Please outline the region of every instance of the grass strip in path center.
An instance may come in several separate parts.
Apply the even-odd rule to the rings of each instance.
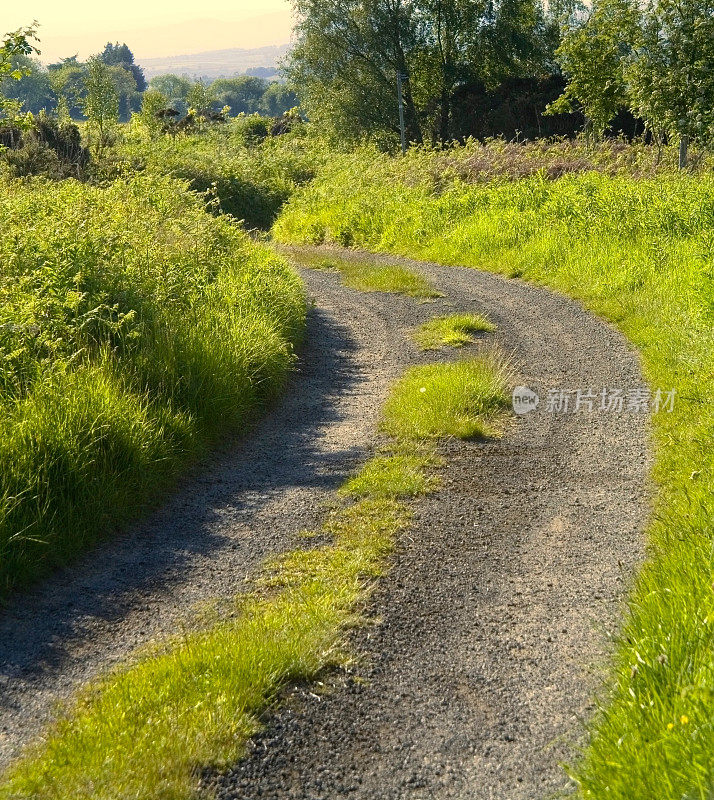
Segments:
[[[394,387],[384,412],[383,429],[390,437],[385,449],[344,485],[343,496],[359,498],[332,511],[319,534],[329,544],[313,549],[301,549],[271,559],[256,579],[253,593],[238,596],[227,617],[208,629],[191,631],[164,644],[161,650],[113,673],[83,690],[74,704],[44,738],[8,769],[0,785],[0,799],[120,800],[127,797],[148,800],[188,800],[199,793],[201,773],[226,767],[241,757],[246,741],[259,728],[259,716],[287,682],[314,677],[321,670],[343,660],[345,630],[358,623],[375,578],[384,573],[398,533],[410,523],[411,511],[401,499],[431,490],[436,484],[431,472],[438,463],[435,440],[447,437],[473,438],[494,430],[492,419],[507,405],[506,371],[495,357],[484,356],[468,361],[411,368]]]

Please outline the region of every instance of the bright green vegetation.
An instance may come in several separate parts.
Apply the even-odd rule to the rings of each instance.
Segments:
[[[358,497],[364,496],[397,498],[402,497],[412,497],[427,493],[438,485],[438,480],[435,476],[426,474],[425,468],[439,464],[433,454],[410,448],[410,452],[400,452],[387,455],[379,455],[370,460],[356,476],[349,479],[341,490],[343,494]]]
[[[274,562],[263,580],[265,589],[237,599],[234,617],[205,631],[191,632],[166,645],[166,651],[112,675],[83,693],[71,713],[54,728],[46,742],[11,769],[0,787],[0,798],[115,800],[126,798],[187,800],[197,794],[197,769],[226,766],[241,755],[246,739],[259,728],[258,716],[285,682],[315,675],[318,670],[339,660],[342,631],[357,620],[356,607],[372,579],[381,573],[397,532],[409,522],[407,508],[391,500],[366,500],[333,515],[324,528],[334,541],[324,548],[290,554]]]
[[[102,168],[113,176],[123,172],[144,171],[171,176],[188,182],[192,190],[205,193],[212,208],[244,221],[249,228],[269,228],[283,203],[293,194],[297,186],[313,178],[323,154],[319,141],[310,139],[309,147],[299,132],[251,143],[245,136],[245,120],[238,119],[218,128],[210,128],[201,133],[173,138],[166,136],[152,140],[139,136],[130,136],[127,142],[118,147],[114,162]]]
[[[617,325],[641,353],[646,376],[652,388],[677,389],[675,412],[655,415],[657,503],[649,533],[649,558],[636,580],[622,632],[618,638],[608,691],[602,694],[602,708],[591,723],[592,741],[574,770],[585,797],[649,800],[708,797],[714,776],[714,562],[711,555],[714,538],[714,276],[711,265],[714,223],[714,177],[663,175],[653,180],[582,172],[548,182],[541,173],[522,180],[475,184],[438,174],[433,164],[448,157],[455,175],[465,175],[477,152],[466,147],[443,154],[416,152],[405,159],[390,159],[369,151],[342,157],[331,164],[317,181],[290,202],[276,226],[278,239],[293,242],[337,241],[349,235],[354,245],[453,264],[467,265],[523,277],[572,295]]]
[[[296,261],[312,268],[339,271],[347,287],[367,292],[380,292],[404,294],[419,299],[431,299],[442,296],[429,283],[425,278],[405,268],[391,264],[378,264],[365,261],[356,261],[334,257],[305,258],[304,256],[296,256]]]
[[[357,623],[375,578],[384,573],[397,533],[410,523],[410,508],[395,497],[431,490],[435,483],[428,471],[439,463],[432,447],[396,438],[385,448],[392,456],[378,455],[344,486],[344,494],[362,497],[331,512],[320,533],[330,542],[316,549],[300,549],[271,559],[257,577],[254,592],[238,597],[224,620],[200,630],[193,630],[166,644],[160,652],[146,656],[85,690],[72,708],[49,733],[46,739],[10,768],[0,786],[2,800],[34,799],[113,800],[134,797],[144,800],[187,800],[196,796],[198,775],[202,769],[225,767],[241,755],[246,739],[259,728],[259,715],[287,681],[314,677],[322,668],[340,662],[345,656],[344,631]],[[478,374],[480,382],[492,366],[485,361]],[[451,420],[445,419],[442,430],[450,433]],[[500,371],[486,385],[500,383]],[[430,415],[437,419],[441,404]]]
[[[415,341],[422,350],[432,350],[447,346],[457,348],[474,342],[472,334],[479,332],[493,332],[496,328],[491,322],[481,315],[465,314],[454,314],[434,318],[423,324],[414,334]]]
[[[408,371],[395,387],[385,407],[383,425],[384,431],[400,439],[415,440],[442,437],[455,437],[465,439],[485,437],[496,433],[489,419],[509,402],[505,390],[507,369],[497,357],[489,356],[471,360],[419,366]]]
[[[189,459],[196,458],[219,432],[242,429],[281,388],[303,328],[305,305],[301,281],[283,260],[253,242],[231,221],[206,214],[202,202],[171,179],[146,176],[100,189],[74,182],[0,184],[0,411],[0,596],[85,550],[96,537],[140,511]]]

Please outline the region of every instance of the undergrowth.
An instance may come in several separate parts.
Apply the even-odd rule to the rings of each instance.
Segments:
[[[301,129],[278,137],[269,137],[252,144],[246,140],[238,119],[226,125],[194,134],[183,134],[174,138],[166,136],[151,140],[141,136],[129,135],[117,148],[112,158],[97,169],[110,177],[138,172],[165,175],[188,181],[191,190],[205,194],[210,207],[244,222],[247,228],[268,229],[285,201],[292,195],[298,186],[313,178],[326,156],[324,148],[316,137],[307,138]]]
[[[636,579],[622,630],[617,639],[607,690],[601,695],[601,708],[589,725],[590,744],[573,770],[584,797],[647,800],[710,798],[714,779],[714,403],[714,176],[663,173],[655,178],[634,168],[594,171],[587,161],[571,173],[526,170],[526,178],[504,171],[483,182],[469,173],[468,161],[485,153],[474,146],[437,153],[415,150],[404,159],[386,157],[368,149],[335,158],[316,181],[292,198],[275,226],[275,237],[286,243],[334,242],[451,264],[486,269],[547,285],[582,300],[588,307],[613,322],[640,351],[650,386],[677,390],[675,412],[654,417],[658,498],[649,531],[649,558]]]
[[[0,596],[69,560],[110,528],[140,512],[190,459],[197,457],[219,432],[242,429],[281,388],[303,328],[305,304],[301,282],[285,262],[265,248],[255,245],[234,223],[205,214],[202,202],[177,181],[155,176],[143,176],[102,189],[78,183],[13,182],[0,185],[0,464]]]

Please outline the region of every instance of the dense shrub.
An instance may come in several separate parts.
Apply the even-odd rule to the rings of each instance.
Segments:
[[[261,138],[267,131],[268,121],[258,117],[242,117],[220,128],[211,128],[200,134],[165,137],[152,141],[137,137],[123,145],[118,152],[119,168],[143,169],[149,172],[166,174],[188,181],[191,189],[198,192],[207,192],[216,209],[244,221],[248,228],[269,228],[282,205],[292,194],[297,186],[311,179],[324,158],[324,151],[318,142],[304,139],[301,130],[286,136]]]
[[[29,128],[21,129],[8,126],[0,129],[0,143],[7,148],[4,152],[4,159],[9,164],[11,172],[17,177],[38,176],[42,175],[54,179],[62,179],[66,177],[82,177],[89,160],[89,151],[82,145],[80,132],[77,126],[71,123],[60,124],[57,120],[46,115],[42,114],[31,121]]]
[[[184,184],[169,178],[145,175],[101,189],[71,180],[62,183],[16,182],[0,185],[0,464],[0,595],[71,557],[116,522],[134,514],[221,430],[243,427],[282,384],[303,324],[304,302],[300,280],[279,258],[254,243],[229,218],[207,215],[200,200],[185,190]]]

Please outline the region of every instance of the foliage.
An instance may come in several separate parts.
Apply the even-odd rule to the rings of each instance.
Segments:
[[[311,179],[328,155],[320,141],[309,137],[301,130],[281,137],[268,137],[259,146],[252,138],[252,117],[240,117],[223,126],[206,130],[203,134],[180,135],[175,138],[164,137],[151,141],[139,138],[120,145],[117,150],[117,170],[136,169],[158,174],[166,174],[188,181],[193,190],[204,194],[214,209],[244,221],[248,227],[268,229],[283,203],[292,195],[297,186]],[[246,134],[246,125],[251,135]]]
[[[298,15],[296,47],[291,51],[287,72],[310,118],[332,130],[339,138],[353,141],[367,134],[387,143],[397,134],[396,77],[399,72],[409,77],[404,84],[404,101],[407,135],[410,141],[449,141],[455,134],[452,117],[457,94],[474,83],[491,88],[510,76],[529,76],[548,70],[552,57],[552,28],[537,0],[502,0],[496,3],[459,0],[422,0],[412,3],[388,0],[366,3],[361,0],[298,0],[295,4]]]
[[[620,109],[628,105],[628,86],[625,73],[627,60],[631,58],[637,45],[639,8],[635,0],[596,0],[593,4],[586,22],[573,25],[562,41],[557,53],[562,68],[569,80],[563,96],[549,106],[550,113],[558,113],[572,110],[574,105],[582,109],[590,121],[595,132],[599,136],[608,126]]]
[[[182,114],[186,113],[188,109],[188,96],[193,84],[191,80],[185,77],[171,74],[167,74],[154,77],[150,80],[149,89],[159,92],[168,98],[168,106]]]
[[[172,74],[165,74],[153,78],[150,85],[152,89],[159,91],[168,98],[168,106],[184,115],[190,106],[198,110],[227,107],[231,115],[236,116],[243,114],[250,115],[259,113],[276,118],[298,104],[297,96],[282,83],[248,75],[231,78],[219,78],[209,84],[196,83],[185,77]],[[195,93],[189,98],[191,92]]]
[[[561,44],[558,53],[563,68],[570,81],[562,99],[551,106],[556,112],[576,102],[591,119],[598,135],[604,130],[621,107],[628,107],[636,115],[642,117],[654,135],[683,135],[709,142],[714,134],[714,79],[711,66],[714,62],[714,20],[709,0],[649,0],[644,5],[628,0],[597,0],[586,20],[574,23]]]
[[[709,142],[714,139],[714,19],[710,0],[687,0],[683,2],[668,0],[650,0],[643,15],[638,52],[626,74],[631,87],[631,105],[636,112],[645,119],[652,129],[671,135],[678,134]]]
[[[295,92],[279,81],[274,81],[268,84],[261,97],[258,110],[263,114],[272,117],[278,117],[294,108],[298,106],[299,100]]]
[[[348,234],[357,246],[498,271],[542,283],[573,295],[613,322],[640,351],[649,385],[677,391],[674,412],[655,414],[657,504],[649,532],[649,557],[635,584],[600,710],[591,724],[591,741],[575,771],[584,797],[618,800],[707,797],[714,774],[714,693],[714,565],[712,555],[714,508],[714,412],[714,275],[711,264],[714,217],[714,177],[667,174],[634,180],[627,174],[570,173],[550,182],[539,172],[520,180],[466,183],[436,170],[440,154],[417,153],[406,159],[389,159],[370,151],[335,159],[315,182],[290,200],[274,229],[280,241],[329,241]],[[458,150],[449,157],[458,164]]]
[[[241,76],[233,78],[217,79],[211,85],[211,89],[221,107],[228,106],[232,114],[236,116],[240,113],[251,114],[259,111],[261,100],[266,90],[267,82],[260,78],[249,76]]]
[[[0,89],[2,89],[6,79],[20,80],[28,71],[27,62],[22,60],[31,54],[38,52],[31,42],[36,39],[37,23],[29,27],[20,29],[6,35],[0,44]],[[16,108],[11,101],[0,92],[0,117],[8,115],[8,110]]]
[[[85,549],[97,537],[138,512],[219,431],[243,429],[265,401],[279,389],[292,360],[292,344],[301,332],[305,307],[300,283],[286,264],[254,244],[227,218],[213,218],[182,184],[162,176],[146,175],[102,189],[71,181],[54,184],[26,182],[3,185],[0,196],[0,376],[0,595],[33,579]]]
[[[82,146],[80,132],[77,126],[68,121],[62,123],[41,111],[38,116],[31,119],[18,134],[18,139],[8,143],[9,148],[2,153],[2,158],[9,164],[11,172],[17,177],[36,176],[41,175],[54,179],[73,177],[81,178],[89,161],[89,151]],[[0,138],[3,133],[0,129]]]
[[[145,131],[150,140],[155,139],[164,132],[164,123],[160,115],[169,107],[169,102],[167,97],[159,91],[155,89],[147,89],[142,96],[142,102],[141,111],[138,117],[138,121]]]
[[[55,109],[57,101],[50,82],[48,73],[37,60],[23,55],[15,55],[12,60],[12,66],[23,73],[19,79],[8,77],[0,82],[0,93],[5,99],[19,101],[22,111],[36,114],[43,110],[51,111]]]
[[[126,44],[117,44],[107,43],[103,51],[99,56],[100,60],[104,63],[111,66],[119,66],[131,74],[134,79],[135,86],[134,91],[142,93],[148,88],[143,71],[139,66],[135,64],[134,55]]]
[[[119,97],[109,67],[98,58],[91,58],[88,64],[88,74],[85,84],[86,94],[82,103],[82,109],[88,120],[87,129],[87,136],[90,146],[98,160],[101,158],[106,148],[112,143],[113,135],[119,119]]]

